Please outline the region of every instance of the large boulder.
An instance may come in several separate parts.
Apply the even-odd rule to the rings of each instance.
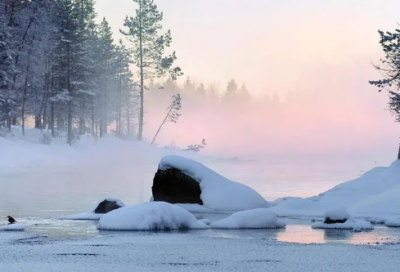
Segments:
[[[174,204],[193,204],[202,205],[209,209],[216,211],[237,211],[261,208],[268,208],[269,204],[264,198],[251,188],[243,184],[229,180],[203,165],[195,161],[178,156],[172,155],[163,157],[160,162],[157,172],[154,177],[152,189],[154,201],[162,201]]]
[[[153,196],[153,201],[162,201],[174,204],[178,203],[187,204],[198,204],[203,205],[203,202],[200,197],[201,191],[199,183],[195,180],[184,173],[180,170],[175,168],[168,168],[166,169],[158,169],[155,175],[153,182],[152,190]]]
[[[118,209],[124,206],[124,205],[120,200],[116,199],[107,198],[100,202],[94,210],[93,212],[96,214],[105,214],[116,209]]]

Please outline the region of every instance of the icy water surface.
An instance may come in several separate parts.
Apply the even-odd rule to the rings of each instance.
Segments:
[[[61,216],[78,213],[92,211],[98,202],[105,197],[119,197],[127,206],[147,201],[151,196],[152,179],[157,168],[157,163],[144,163],[140,165],[124,164],[118,167],[107,165],[88,167],[39,168],[35,167],[8,171],[0,170],[0,225],[7,223],[5,215],[12,215],[25,225],[27,232],[40,233],[53,238],[74,238],[91,237],[99,235],[95,221],[72,221],[58,220]],[[216,160],[205,164],[214,170],[231,179],[247,184],[259,192],[264,197],[269,200],[287,196],[295,196],[306,197],[318,194],[344,181],[357,177],[361,169],[356,171],[346,171],[345,167],[325,167],[297,165],[269,164],[254,162]],[[352,243],[372,243],[397,241],[400,234],[397,230],[380,227],[369,233],[354,233],[349,231],[321,230],[311,230],[311,222],[305,221],[290,221],[286,229],[280,230],[242,230],[238,231],[218,230],[197,231],[192,234],[234,239],[238,238],[243,239],[256,238],[298,243],[322,243],[329,242]],[[227,216],[223,214],[196,215],[214,220]],[[110,235],[102,232],[100,235]]]

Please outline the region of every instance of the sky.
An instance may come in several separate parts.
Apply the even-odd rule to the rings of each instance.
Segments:
[[[399,126],[386,110],[387,96],[368,84],[368,80],[381,77],[373,68],[371,63],[377,63],[382,54],[379,44],[378,29],[391,30],[397,28],[400,20],[400,0],[338,0],[334,1],[306,0],[162,0],[154,1],[164,13],[164,28],[171,30],[173,39],[172,48],[177,53],[178,59],[177,63],[189,77],[199,82],[210,83],[217,82],[222,86],[233,77],[239,84],[245,83],[251,93],[260,96],[276,92],[284,96],[290,91],[306,93],[332,100],[337,106],[336,118],[334,122],[337,126],[335,137],[352,138],[356,142],[363,135],[374,135],[374,142],[364,142],[366,148],[373,146],[373,150],[389,150],[398,143]],[[126,15],[134,15],[136,4],[131,0],[97,0],[97,10],[99,18],[106,17],[114,30],[116,40],[121,38],[119,31]],[[242,153],[256,140],[243,136],[248,146],[234,147],[238,153]],[[233,146],[221,140],[214,143],[225,150],[232,150]],[[339,125],[352,119],[355,127]],[[184,140],[184,133],[169,136]],[[205,133],[211,137],[219,133],[214,131]],[[322,144],[323,140],[315,135],[315,141]],[[359,124],[367,123],[360,131]],[[305,125],[309,120],[302,121]]]

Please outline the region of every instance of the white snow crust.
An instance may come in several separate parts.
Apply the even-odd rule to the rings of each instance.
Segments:
[[[347,220],[351,219],[351,217],[347,210],[346,210],[342,208],[335,208],[326,211],[324,217],[326,218],[324,219],[329,218],[333,220]]]
[[[388,218],[385,222],[385,225],[388,227],[400,227],[400,217],[392,217]]]
[[[267,201],[253,189],[243,184],[229,180],[201,164],[195,161],[175,155],[170,155],[162,158],[158,168],[162,170],[172,167],[178,169],[198,182],[202,191],[201,198],[205,206],[216,211],[236,211],[253,209],[258,208],[266,208],[270,206]]]
[[[124,207],[110,212],[104,215],[100,220],[98,224],[98,229],[103,230],[128,231],[141,231],[164,230],[195,229],[203,229],[208,227],[204,223],[197,220],[194,215],[179,206],[163,202],[148,202],[150,203],[145,203],[134,206]]]
[[[0,226],[0,231],[13,231],[11,232],[18,231],[25,231],[25,227],[23,225],[16,223],[12,224],[9,224],[4,226]]]
[[[280,216],[318,217],[324,216],[325,211],[329,209],[339,208],[346,209],[355,217],[360,218],[386,218],[389,216],[400,215],[400,160],[396,160],[388,167],[377,167],[367,172],[359,178],[340,184],[318,196],[303,199],[295,198],[285,198],[275,201],[271,210]]]
[[[263,229],[282,228],[286,226],[286,225],[282,220],[278,219],[276,215],[268,209],[262,208],[244,211],[235,213],[224,219],[219,220],[211,223],[211,228],[224,229]]]
[[[314,229],[335,229],[352,230],[357,231],[368,230],[372,230],[374,229],[373,225],[369,222],[364,220],[358,219],[350,219],[343,223],[330,224],[326,224],[322,222],[318,222],[313,224],[312,227]]]
[[[179,206],[192,213],[208,213],[213,212],[212,210],[202,205],[196,204],[174,204],[178,206]]]
[[[64,216],[60,219],[65,220],[100,220],[100,218],[105,214],[97,214],[93,212],[88,212],[90,213],[82,213],[70,215]]]

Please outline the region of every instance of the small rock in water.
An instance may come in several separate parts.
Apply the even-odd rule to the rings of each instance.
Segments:
[[[94,213],[99,214],[105,214],[113,210],[121,208],[123,206],[121,206],[115,201],[105,199],[105,200],[100,203],[99,204],[94,211]]]

